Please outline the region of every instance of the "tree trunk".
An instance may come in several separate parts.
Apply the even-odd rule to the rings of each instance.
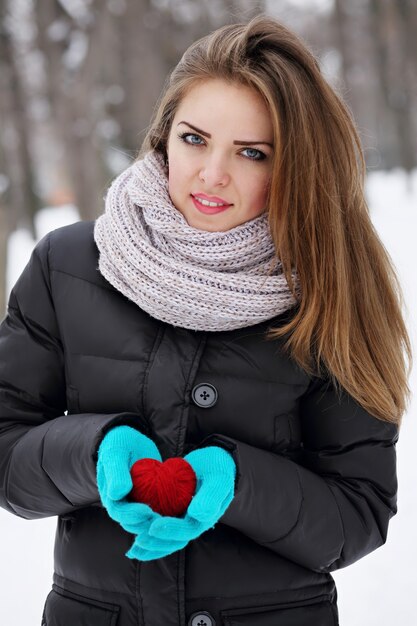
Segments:
[[[29,150],[30,133],[26,107],[27,100],[17,67],[16,56],[11,37],[5,29],[5,17],[4,13],[1,17],[2,31],[1,38],[1,55],[4,65],[3,71],[7,74],[5,78],[7,93],[4,100],[7,109],[6,113],[15,144],[12,149],[14,153],[13,164],[8,170],[10,185],[14,188],[13,193],[14,209],[16,216],[16,223],[29,229],[35,238],[34,217],[36,212],[39,208],[39,200],[34,191],[34,173],[31,156]]]
[[[97,132],[97,123],[102,116],[102,111],[95,98],[100,76],[99,72],[102,61],[103,36],[106,32],[106,22],[111,18],[106,6],[98,8],[94,15],[94,22],[85,33],[88,38],[88,51],[80,67],[73,69],[66,66],[64,60],[65,47],[62,43],[50,40],[45,34],[53,23],[60,19],[65,19],[70,27],[74,26],[58,4],[52,0],[41,0],[44,4],[38,15],[39,29],[43,31],[38,40],[48,63],[48,92],[55,121],[56,134],[63,148],[65,155],[62,166],[69,174],[69,178],[73,192],[74,200],[82,220],[94,220],[102,210],[102,191],[105,185],[106,175],[103,163],[102,149]],[[79,26],[75,25],[76,30],[80,30]]]
[[[122,145],[127,148],[129,156],[133,158],[136,154],[142,143],[146,129],[149,125],[151,116],[161,91],[166,76],[167,70],[160,48],[160,42],[164,40],[159,29],[152,19],[153,15],[147,1],[136,2],[127,3],[125,13],[119,21],[118,25],[120,29],[119,34],[121,60],[121,84],[125,94],[125,98],[121,107],[120,114],[122,121]],[[137,25],[142,25],[139,33]]]
[[[348,17],[345,11],[343,0],[335,0],[334,5],[334,22],[336,38],[336,45],[339,51],[341,64],[340,65],[340,73],[343,87],[342,91],[344,100],[353,110],[352,96],[353,92],[350,79],[352,62],[350,50],[351,46],[347,33],[349,29]]]
[[[395,135],[395,152],[391,157],[391,163],[399,163],[406,171],[410,171],[415,163],[414,149],[413,145],[412,120],[410,106],[410,96],[407,83],[407,61],[402,42],[405,33],[400,27],[401,20],[398,16],[398,6],[389,0],[382,2],[378,0],[370,0],[371,24],[375,46],[375,57],[377,70],[382,93],[386,109],[385,128],[391,122]],[[392,58],[395,51],[395,59]]]
[[[391,3],[391,10],[396,16],[396,48],[398,55],[398,70],[395,74],[397,78],[395,87],[394,112],[396,118],[399,140],[401,165],[408,173],[417,165],[414,120],[412,114],[413,102],[412,87],[415,83],[415,65],[417,57],[414,58],[414,67],[412,63],[413,59],[410,55],[415,50],[416,46],[411,40],[416,38],[411,36],[410,27],[412,19],[411,5],[405,0],[397,0]]]

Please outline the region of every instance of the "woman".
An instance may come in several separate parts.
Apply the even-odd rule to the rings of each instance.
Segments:
[[[1,506],[26,519],[58,515],[53,585],[44,609],[45,626],[87,624],[121,626],[304,625],[327,626],[338,624],[337,593],[331,572],[354,562],[385,543],[390,518],[396,513],[396,443],[409,392],[405,356],[411,361],[410,345],[401,312],[400,289],[389,258],[371,224],[363,193],[364,164],[358,137],[346,107],[322,77],[316,60],[295,35],[272,19],[260,15],[246,24],[228,25],[191,45],[172,73],[136,162],[115,179],[107,194],[105,211],[95,222],[79,223],[55,230],[41,240],[11,294],[8,314],[1,327],[1,411],[0,436]],[[137,460],[166,460],[175,457],[188,462],[197,480],[191,502],[183,515],[163,515],[143,501],[132,502],[130,469]]]

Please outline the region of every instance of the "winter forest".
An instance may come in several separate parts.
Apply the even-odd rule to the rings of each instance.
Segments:
[[[327,79],[346,101],[357,124],[367,164],[367,192],[372,219],[397,268],[403,286],[412,338],[416,346],[417,284],[412,272],[417,262],[415,240],[417,226],[417,0],[0,0],[0,318],[4,316],[10,290],[23,268],[35,243],[50,230],[78,220],[93,220],[103,211],[103,198],[111,180],[135,159],[167,75],[191,42],[226,23],[244,21],[261,12],[272,15],[297,32],[317,56]],[[374,554],[335,575],[339,593],[340,623],[344,626],[381,626],[396,623],[407,626],[417,622],[412,582],[417,551],[413,532],[417,523],[413,440],[417,434],[415,411],[411,405],[398,446],[399,478],[399,511],[390,528],[389,543]],[[51,585],[54,518],[29,522],[0,511],[0,604],[5,625],[18,626],[40,623],[43,601]],[[414,391],[417,387],[415,371],[410,381]]]

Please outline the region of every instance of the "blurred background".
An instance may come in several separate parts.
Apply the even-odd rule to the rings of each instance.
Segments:
[[[37,219],[45,207],[74,209],[81,220],[94,219],[102,211],[104,194],[110,180],[130,163],[139,147],[167,75],[192,41],[228,22],[246,20],[261,11],[275,16],[300,34],[319,59],[327,79],[343,96],[356,120],[370,171],[388,171],[399,167],[408,175],[417,164],[417,0],[196,0],[0,0],[0,277],[0,312],[5,310],[8,235],[23,227],[35,240],[39,235]]]
[[[167,76],[191,42],[226,23],[244,21],[261,12],[272,15],[297,32],[319,60],[325,76],[349,106],[358,127],[367,164],[367,193],[372,219],[393,260],[404,289],[407,321],[416,346],[417,285],[413,272],[417,262],[417,0],[229,0],[0,0],[0,318],[5,314],[8,295],[28,259],[35,243],[50,230],[80,220],[94,220],[103,210],[103,198],[112,179],[134,160]],[[391,523],[388,544],[352,566],[334,574],[339,592],[340,625],[345,626],[381,626],[396,623],[406,626],[417,623],[412,581],[417,554],[413,532],[417,525],[415,486],[417,475],[413,458],[417,432],[413,400],[404,422],[398,447],[399,511]],[[51,584],[55,518],[28,522],[0,511],[0,604],[4,621],[9,626],[39,624],[43,605]],[[417,389],[415,371],[410,378],[413,389]]]

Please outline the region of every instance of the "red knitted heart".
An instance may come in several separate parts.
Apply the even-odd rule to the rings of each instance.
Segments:
[[[132,467],[130,471],[133,483],[133,488],[129,495],[130,500],[147,504],[156,512],[166,516],[179,516],[185,513],[195,492],[196,484],[196,476],[192,467],[186,460],[180,457],[174,457],[162,462],[148,458],[138,460]]]

